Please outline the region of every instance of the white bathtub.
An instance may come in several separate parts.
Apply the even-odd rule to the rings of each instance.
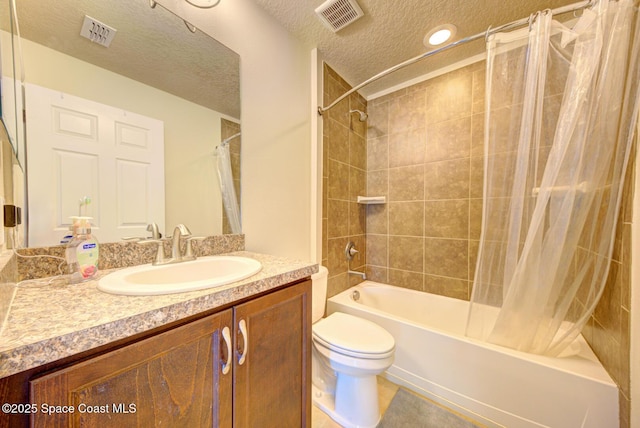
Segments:
[[[581,336],[577,339],[580,350],[579,355],[563,358],[552,358],[524,353],[474,340],[463,336],[469,302],[377,283],[366,281],[329,299],[327,312],[345,312],[373,321],[388,330],[396,340],[395,364],[384,374],[392,382],[402,385],[489,426],[522,427],[547,427],[570,428],[575,427],[618,428],[618,389]],[[361,298],[356,302],[351,296],[357,290]]]

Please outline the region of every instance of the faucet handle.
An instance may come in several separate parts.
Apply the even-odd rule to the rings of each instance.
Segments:
[[[121,239],[124,241],[131,241],[135,242],[144,241],[157,240],[162,239],[162,233],[160,233],[157,223],[151,223],[147,225],[146,230],[152,233],[151,237],[132,236],[122,237]]]
[[[150,223],[149,225],[148,223],[146,230],[152,233],[151,239],[161,239],[163,235],[159,232],[159,228],[157,224],[158,223]]]

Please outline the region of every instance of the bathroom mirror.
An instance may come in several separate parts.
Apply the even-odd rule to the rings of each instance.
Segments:
[[[1,183],[0,188],[0,195],[6,204],[15,205],[17,200],[23,199],[21,195],[23,178],[22,169],[19,164],[12,142],[4,122],[0,120],[0,169],[2,172],[0,176]],[[14,185],[19,184],[17,188]],[[2,236],[0,240],[5,239]]]
[[[2,124],[3,143],[8,142],[16,161],[20,163],[19,157],[23,157],[23,154],[19,152],[20,146],[24,146],[24,138],[23,129],[20,125],[19,117],[21,116],[22,106],[21,92],[19,84],[21,71],[20,62],[14,61],[18,44],[17,37],[13,36],[14,30],[14,20],[9,20],[5,23],[3,19],[3,29],[7,28],[8,32],[3,32],[0,41],[1,61],[2,79],[0,87],[1,102],[0,111],[0,117]],[[10,2],[5,2],[0,9],[0,16],[5,17],[9,17],[12,11]]]
[[[58,0],[51,2],[21,0],[16,2],[23,57],[6,50],[8,43],[2,43],[3,80],[8,57],[24,66],[26,83],[56,91],[63,97],[68,95],[159,120],[164,124],[164,183],[155,182],[164,189],[164,224],[161,231],[165,233],[179,223],[185,223],[194,235],[214,235],[223,233],[223,213],[214,150],[221,141],[240,129],[239,55],[167,10],[159,3],[147,0]],[[115,36],[108,47],[80,35],[86,16],[93,19],[92,27],[110,32],[115,29]],[[5,4],[0,13],[3,41],[10,37],[9,0],[2,0]],[[33,221],[46,213],[30,211],[26,221]],[[60,242],[30,241],[30,245],[56,245]],[[117,203],[102,198],[101,206]],[[130,194],[128,200],[136,200],[136,194]],[[17,153],[23,149],[18,141]],[[33,183],[24,190],[31,192]],[[39,173],[35,167],[29,174]],[[29,146],[37,143],[27,140]],[[27,158],[27,170],[31,165]]]

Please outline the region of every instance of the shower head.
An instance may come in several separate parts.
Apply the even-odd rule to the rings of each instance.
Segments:
[[[368,114],[362,111],[357,109],[354,109],[349,111],[350,114],[354,113],[358,113],[359,114],[359,118],[357,119],[361,122],[365,122],[367,120],[368,116]]]

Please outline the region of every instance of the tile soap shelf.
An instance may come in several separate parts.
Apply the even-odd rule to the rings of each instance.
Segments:
[[[362,196],[358,196],[357,199],[357,203],[366,205],[373,204],[385,204],[386,202],[386,196],[374,196],[368,197]]]

